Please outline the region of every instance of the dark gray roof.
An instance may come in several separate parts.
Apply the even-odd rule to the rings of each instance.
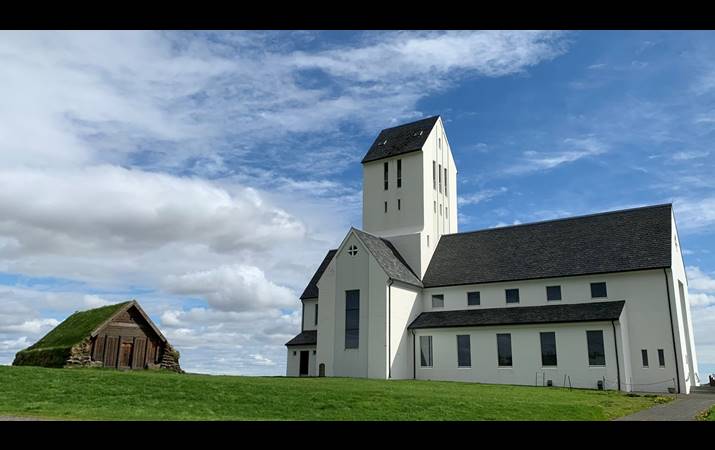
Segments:
[[[373,235],[357,229],[353,228],[354,231],[390,278],[415,286],[422,287],[422,283],[417,275],[413,272],[394,246],[387,240]]]
[[[510,325],[516,325],[550,323],[568,323],[618,320],[626,301],[608,301],[604,302],[518,307],[508,307],[481,309],[428,312],[423,312],[409,325],[409,329],[477,326]]]
[[[364,157],[362,163],[374,161],[414,151],[420,150],[424,144],[430,132],[440,116],[434,116],[414,122],[382,130]]]
[[[424,287],[430,287],[592,274],[671,267],[671,204],[666,204],[521,225],[446,235],[441,237],[423,279]]]
[[[300,297],[300,299],[317,298],[319,293],[317,283],[320,278],[330,262],[337,251],[336,249],[327,251],[329,252],[326,255]]]
[[[285,344],[286,346],[309,345],[313,345],[317,343],[317,330],[307,330],[302,332]]]

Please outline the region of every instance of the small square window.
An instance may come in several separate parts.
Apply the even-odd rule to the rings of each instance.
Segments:
[[[606,298],[607,296],[607,292],[606,283],[604,282],[595,282],[597,283],[592,283],[590,284],[591,290],[591,297],[594,298]]]
[[[293,351],[293,355],[296,356],[297,352],[295,351]]]
[[[436,295],[432,295],[432,306],[433,308],[437,308],[444,307],[444,296],[443,294],[440,294]]]
[[[480,305],[480,292],[476,291],[478,292],[468,292],[467,295],[467,303],[469,306]]]
[[[561,300],[562,299],[561,292],[561,286],[548,286],[546,287],[547,295],[547,301]]]
[[[506,289],[506,303],[519,303],[519,289]]]

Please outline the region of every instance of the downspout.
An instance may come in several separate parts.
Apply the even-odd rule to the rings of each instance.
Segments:
[[[394,281],[391,277],[388,283],[388,344],[388,379],[391,379],[391,287]]]
[[[619,366],[618,345],[615,324],[613,320],[610,322],[612,323],[614,339],[615,354],[616,358],[617,372],[618,389],[620,392],[621,388],[620,368]]]
[[[681,394],[679,374],[678,355],[675,337],[672,312],[671,304],[671,300],[669,292],[669,285],[667,272],[666,268],[663,268],[666,284],[666,291],[667,295],[670,319],[671,331],[673,343],[675,364],[677,385],[677,392]]]
[[[417,353],[416,346],[416,336],[414,330],[410,330],[412,334],[413,340],[413,379],[416,379],[416,357]]]

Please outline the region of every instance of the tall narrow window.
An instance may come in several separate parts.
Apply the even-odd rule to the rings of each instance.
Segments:
[[[442,137],[438,138],[438,145],[440,149],[442,148],[441,143],[441,138]]]
[[[429,235],[426,236],[427,240],[426,238],[427,242],[427,246],[429,247],[430,246],[430,242]]]
[[[658,354],[659,366],[661,367],[665,367],[665,363],[664,350],[662,349],[658,349]]]
[[[441,194],[442,190],[442,167],[440,163],[438,166],[438,183],[439,191]]]
[[[506,289],[505,291],[506,299],[506,303],[519,303],[519,289]]]
[[[440,307],[444,307],[444,296],[443,294],[440,294],[436,295],[432,295],[432,307],[435,308]]]
[[[384,165],[384,190],[388,190],[388,162],[385,162]]]
[[[359,346],[359,324],[360,302],[360,290],[348,290],[346,294],[345,335],[345,349],[358,348]]]
[[[503,367],[511,367],[512,365],[511,335],[507,333],[503,334],[497,334],[498,365],[498,366]]]
[[[440,217],[442,214],[442,206],[440,203],[439,211]]]
[[[642,361],[642,365],[645,369],[646,368],[649,366],[648,355],[647,349],[642,349],[641,351]]]
[[[434,212],[436,215],[437,211],[436,201],[433,201],[434,208]]]
[[[316,302],[315,309],[315,313],[314,324],[317,325],[318,323],[318,305]]]
[[[448,208],[449,207],[445,206],[445,216],[447,219],[448,221],[449,219]]]
[[[402,184],[402,175],[401,177],[402,172],[402,168],[401,159],[398,159],[397,162],[397,188],[401,188]]]
[[[447,173],[447,169],[445,166],[444,171],[444,193],[446,197],[448,194],[448,182]]]
[[[471,354],[470,335],[457,335],[457,343],[458,363],[458,367],[471,367]]]
[[[587,343],[589,363],[590,366],[605,366],[605,356],[604,347],[603,330],[595,330],[593,331],[587,331]]]
[[[401,199],[399,199],[397,200],[398,210],[401,210]]]
[[[433,189],[437,190],[436,172],[436,163],[434,160],[432,165],[433,171]]]
[[[545,367],[553,366],[557,366],[557,357],[555,336],[555,332],[540,332],[542,366]]]
[[[420,336],[420,349],[421,363],[421,367],[432,367],[433,363],[432,358],[432,336]]]
[[[387,201],[385,201],[384,204],[384,212],[387,213]]]

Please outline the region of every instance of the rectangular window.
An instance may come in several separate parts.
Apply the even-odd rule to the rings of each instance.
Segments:
[[[433,189],[437,190],[436,172],[436,163],[434,160],[432,165],[433,171]]]
[[[444,192],[445,196],[447,196],[448,184],[447,172],[447,168],[445,166],[444,171]]]
[[[519,289],[507,289],[505,290],[506,296],[506,303],[519,303]]]
[[[643,349],[641,350],[642,360],[642,366],[647,368],[649,366],[648,355],[647,349]]]
[[[457,339],[458,367],[471,367],[471,356],[470,335],[457,335]]]
[[[420,336],[420,349],[421,363],[421,367],[432,367],[433,363],[432,358],[432,336]]]
[[[401,199],[398,199],[397,206],[398,204],[398,210],[401,210]]]
[[[546,287],[547,295],[547,301],[561,300],[562,299],[561,294],[561,286],[548,286]]]
[[[540,332],[541,350],[542,367],[557,366],[557,357],[555,336],[555,332]]]
[[[317,325],[318,323],[318,304],[316,304],[315,307],[315,311],[314,324]]]
[[[387,201],[385,201],[384,204],[384,212],[387,213]]]
[[[476,291],[477,292],[468,292],[467,295],[467,303],[469,306],[480,305],[480,292]]]
[[[440,203],[439,211],[440,217],[442,214],[442,206]]]
[[[593,331],[587,331],[587,343],[589,363],[590,366],[605,366],[605,356],[604,345],[603,330],[595,330]]]
[[[432,295],[432,307],[435,308],[440,307],[444,307],[444,296],[443,294],[440,294],[436,295]]]
[[[665,363],[664,350],[662,349],[658,349],[658,354],[659,366],[661,367],[665,367]]]
[[[497,334],[498,365],[498,366],[503,367],[511,367],[512,365],[511,335],[507,333],[503,334]]]
[[[596,283],[592,283],[590,284],[591,290],[591,297],[594,298],[603,298],[607,297],[607,292],[606,283],[604,282],[598,282]]]
[[[442,137],[438,138],[438,145],[441,150],[441,138]]]
[[[439,191],[441,194],[442,190],[442,167],[440,163],[438,166],[438,183]]]
[[[346,300],[345,331],[345,347],[346,349],[359,347],[359,324],[360,302],[360,290],[350,290],[346,292]]]
[[[401,179],[402,179],[401,174],[402,173],[401,166],[401,159],[398,159],[397,162],[397,188],[401,188],[402,184]]]
[[[437,211],[436,201],[433,202],[434,208],[434,212],[436,215]]]
[[[384,190],[388,190],[388,162],[385,162],[384,165]]]
[[[446,207],[445,205],[445,215],[447,219],[448,220],[449,220],[448,209],[447,205]]]
[[[430,242],[429,235],[426,236],[427,240],[427,244],[428,248],[430,246]]]

